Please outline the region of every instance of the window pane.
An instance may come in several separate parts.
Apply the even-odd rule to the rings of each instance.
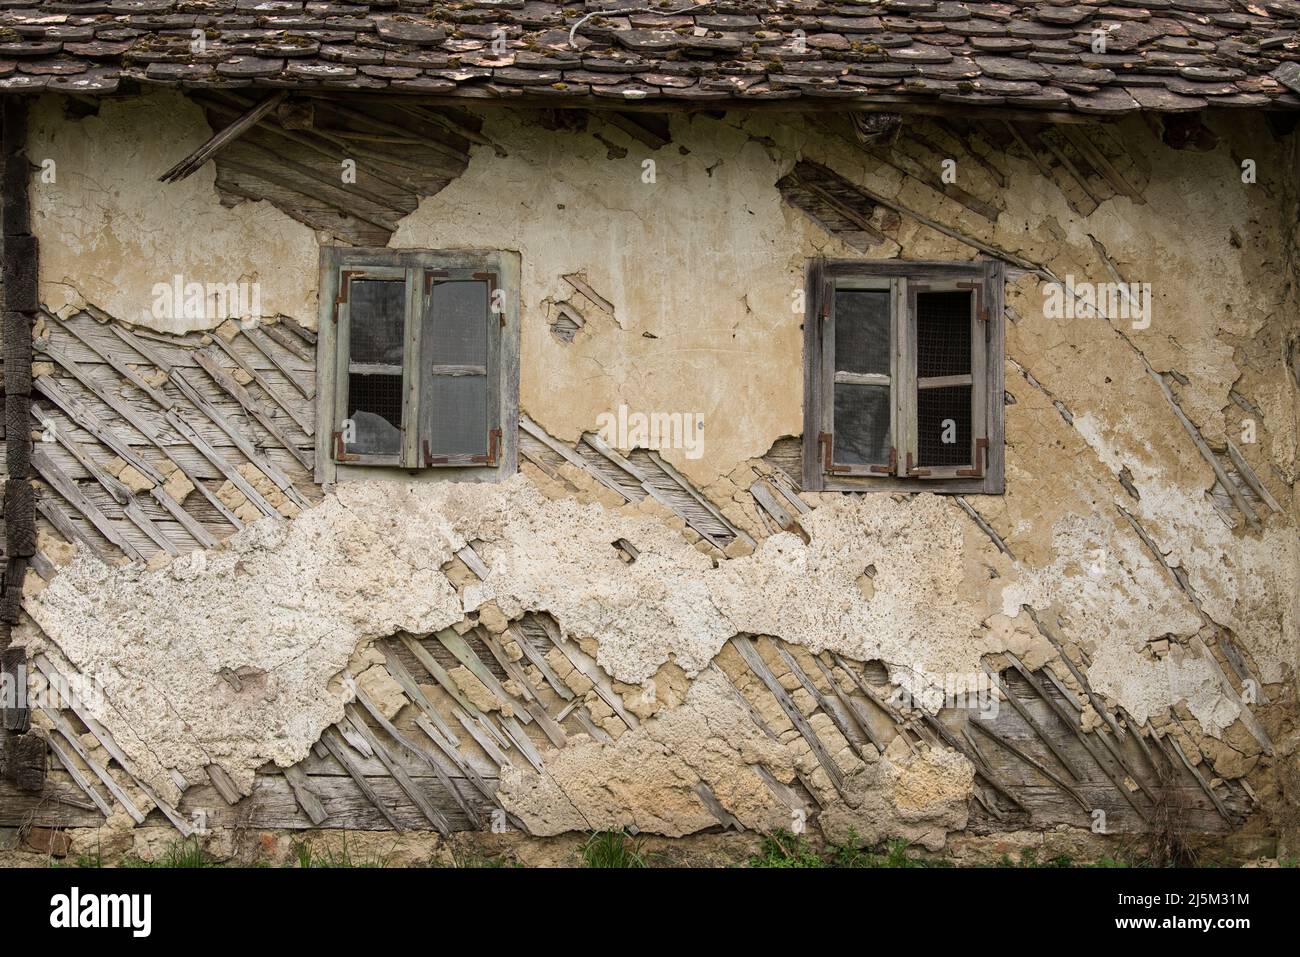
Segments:
[[[489,385],[487,376],[478,375],[462,376],[433,375],[426,378],[427,392],[423,399],[427,410],[429,426],[426,432],[430,455],[437,456],[468,454],[486,454],[488,450],[488,405]]]
[[[890,386],[836,384],[834,388],[834,424],[833,457],[837,464],[861,465],[884,464],[889,461],[890,437]]]
[[[353,424],[350,430],[344,422],[345,450],[351,453],[377,455],[396,455],[400,453],[401,439],[403,379],[401,375],[373,375],[350,373],[348,379],[347,419]],[[351,432],[354,441],[345,442]]]
[[[917,415],[918,467],[966,466],[971,464],[972,391],[970,385],[929,389],[919,389],[917,399]]]
[[[835,370],[890,375],[890,294],[888,290],[835,290]]]
[[[353,279],[349,285],[350,363],[381,363],[401,366],[403,359],[405,282],[401,280]]]
[[[481,281],[436,282],[432,290],[429,321],[425,324],[426,344],[425,360],[434,365],[486,365],[488,350],[488,283]]]
[[[917,293],[916,321],[917,337],[917,378],[971,374],[971,291]]]

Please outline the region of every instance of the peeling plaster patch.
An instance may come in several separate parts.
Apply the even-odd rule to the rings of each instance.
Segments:
[[[1088,679],[1094,691],[1123,702],[1126,709],[1140,725],[1153,716],[1164,714],[1172,704],[1184,702],[1206,732],[1217,737],[1240,716],[1240,706],[1224,695],[1212,663],[1178,645],[1171,645],[1170,654],[1155,661],[1126,653],[1114,646],[1103,646],[1093,658],[1088,673]]]
[[[752,767],[760,763],[786,784],[794,781],[794,764],[789,751],[763,734],[727,689],[721,675],[710,670],[694,681],[683,704],[625,732],[612,746],[577,738],[550,758],[541,775],[529,769],[503,768],[498,795],[506,809],[520,818],[533,835],[551,835],[570,831],[626,827],[675,837],[717,825],[717,820],[696,794],[696,784],[705,783],[746,829],[765,831],[790,827],[790,810],[775,797]]]
[[[1169,565],[1183,569],[1204,613],[1216,624],[1242,636],[1254,656],[1263,682],[1282,681],[1300,652],[1300,588],[1300,545],[1293,530],[1273,521],[1258,533],[1233,532],[1219,517],[1206,492],[1170,484],[1160,469],[1138,464],[1132,469],[1133,480],[1140,493],[1139,502],[1123,502],[1153,537]],[[1121,455],[1091,415],[1076,416],[1074,424],[1107,466],[1118,473]]]
[[[954,751],[924,746],[912,755],[898,737],[878,762],[864,764],[846,777],[846,798],[825,808],[818,823],[829,842],[847,843],[852,839],[865,846],[900,838],[938,852],[945,846],[947,833],[966,829],[970,794],[973,788],[974,768],[966,758]]]
[[[348,691],[336,678],[361,643],[402,630],[424,634],[458,622],[466,610],[439,568],[472,539],[491,571],[477,592],[474,607],[493,600],[511,618],[527,610],[550,612],[569,636],[597,639],[599,664],[620,681],[638,685],[671,659],[689,674],[699,673],[736,632],[769,634],[815,650],[830,648],[857,660],[886,660],[897,682],[923,691],[923,674],[974,673],[983,654],[1001,651],[1008,630],[981,626],[1005,603],[1014,618],[1021,600],[1073,607],[1132,674],[1137,651],[1150,637],[1197,623],[1149,606],[1113,584],[1085,583],[1058,566],[1026,576],[1006,602],[970,549],[992,552],[992,546],[964,537],[961,513],[938,496],[835,498],[803,518],[811,546],[786,533],[767,538],[752,555],[715,566],[671,527],[632,508],[613,510],[567,498],[549,500],[522,474],[502,484],[349,483],[288,526],[263,519],[230,539],[226,548],[193,554],[162,569],[110,568],[80,556],[27,605],[32,617],[79,671],[100,677],[117,713],[98,715],[112,731],[127,726],[144,779],[167,794],[173,788],[159,769],[173,766],[193,780],[207,761],[218,760],[244,789],[265,760],[286,764],[302,759],[325,726],[338,719]],[[1122,705],[1144,709],[1156,676],[1136,690],[1117,689]],[[219,676],[226,670],[252,669],[262,675],[237,692]],[[641,551],[636,563],[625,565],[607,543],[624,537]],[[874,595],[865,600],[856,579],[875,564]]]
[[[174,767],[190,780],[201,780],[203,766],[218,761],[247,793],[257,768],[269,759],[285,765],[301,760],[327,724],[341,719],[345,695],[326,686],[346,666],[358,642],[402,629],[423,632],[447,626],[461,618],[457,597],[438,567],[452,552],[440,526],[391,508],[368,522],[356,517],[340,498],[331,498],[290,525],[261,520],[229,539],[225,548],[190,554],[155,572],[136,565],[113,569],[82,553],[26,608],[54,645],[81,673],[99,679],[114,711],[95,714],[119,740],[145,781],[165,795],[176,789],[162,769]],[[262,673],[236,691],[219,674],[246,668]],[[413,538],[389,543],[392,521],[406,521]]]
[[[215,170],[211,162],[180,183],[161,184],[156,177],[213,135],[200,109],[178,93],[159,93],[152,96],[102,102],[97,115],[74,120],[65,117],[59,97],[43,97],[32,111],[28,156],[37,162],[54,159],[57,178],[54,184],[32,179],[33,229],[40,242],[41,300],[59,314],[93,303],[115,317],[164,332],[176,333],[214,328],[231,316],[161,319],[152,316],[155,283],[172,284],[175,274],[197,283],[258,283],[261,316],[289,315],[310,328],[316,324],[319,249],[314,232],[265,202],[223,207],[214,186]]]

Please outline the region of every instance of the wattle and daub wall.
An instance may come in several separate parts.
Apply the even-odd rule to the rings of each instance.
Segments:
[[[1,786],[0,825],[70,828],[77,843],[169,825],[186,833],[323,828],[521,831],[536,836],[621,826],[675,837],[714,828],[820,830],[828,840],[906,838],[937,850],[961,835],[1075,828],[1122,835],[1165,828],[1252,837],[1257,849],[1296,848],[1297,388],[1295,137],[1249,114],[1063,126],[908,117],[895,137],[860,138],[849,115],[604,115],[571,111],[470,111],[378,103],[363,116],[323,100],[292,100],[191,178],[163,186],[160,174],[248,107],[235,94],[107,100],[94,111],[49,96],[33,105],[27,149],[41,276],[33,406],[41,533],[20,627],[37,692],[51,676],[84,676],[100,691],[74,707],[34,709],[55,750],[44,796]],[[500,484],[389,481],[317,486],[311,481],[320,246],[329,243],[515,251],[521,259],[520,474]],[[804,267],[817,257],[1007,262],[1004,496],[801,492]],[[612,451],[592,432],[621,407],[703,423],[691,446]],[[1057,308],[1061,286],[1149,283],[1149,314],[1123,317]],[[167,309],[158,297],[174,281],[247,285],[242,309]]]

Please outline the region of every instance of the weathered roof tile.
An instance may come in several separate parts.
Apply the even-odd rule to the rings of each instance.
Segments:
[[[1013,3],[946,0],[728,0],[692,11],[680,6],[648,11],[643,0],[600,0],[568,5],[550,0],[460,0],[456,4],[394,0],[0,0],[0,91],[114,92],[123,83],[242,87],[380,89],[480,98],[743,100],[891,96],[1115,115],[1139,109],[1178,111],[1211,105],[1295,107],[1300,100],[1270,75],[1289,67],[1300,77],[1300,0],[1022,0]],[[207,35],[201,49],[190,46],[194,28]]]

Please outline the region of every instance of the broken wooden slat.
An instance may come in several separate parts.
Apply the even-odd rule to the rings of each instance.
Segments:
[[[844,796],[844,785],[842,773],[822,744],[804,715],[800,712],[782,686],[769,669],[749,637],[745,635],[738,635],[733,638],[733,643],[750,669],[763,683],[773,695],[794,726],[802,735],[838,793]]]
[[[348,747],[336,726],[329,726],[322,735],[321,741],[328,750],[351,777],[365,796],[376,808],[395,830],[400,832],[405,830],[391,809],[374,790],[348,751]]]
[[[486,580],[490,570],[469,544],[459,550],[454,554],[481,580]]]
[[[282,769],[282,773],[289,785],[300,808],[310,819],[314,825],[320,826],[329,818],[320,799],[310,788],[307,777],[296,764]]]
[[[107,770],[90,759],[76,732],[60,712],[47,706],[39,706],[42,712],[81,760],[104,785],[137,824],[144,824],[145,816]]]
[[[87,498],[74,480],[39,448],[32,451],[32,461],[43,478],[110,542],[134,560],[145,561],[146,557],[126,538],[100,508]]]
[[[1237,507],[1253,528],[1259,528],[1260,522],[1248,501],[1237,486],[1231,479],[1198,430],[1183,411],[1163,375],[1148,366],[1148,371],[1161,390],[1170,406],[1197,448],[1210,466],[1219,481],[1229,493]]]
[[[299,339],[281,328],[279,324],[271,323],[261,323],[257,328],[280,345],[303,361],[309,363],[315,363],[315,353],[311,350]]]
[[[539,619],[548,636],[552,642],[579,672],[592,682],[594,690],[601,698],[629,728],[639,727],[639,720],[625,709],[621,696],[615,690],[608,676],[595,660],[591,658],[573,642],[563,636],[553,621],[549,617],[543,616]]]
[[[263,393],[288,415],[308,437],[314,436],[314,424],[311,418],[302,414],[295,409],[294,404],[280,395],[266,377],[250,363],[229,343],[218,333],[212,337],[215,344],[243,371],[262,389]]]
[[[76,784],[91,800],[106,818],[112,815],[112,808],[90,781],[85,777],[67,752],[66,753],[54,737],[47,737],[47,743],[56,760],[61,764]]]
[[[121,482],[103,469],[78,444],[56,427],[55,422],[34,403],[30,407],[33,415],[46,431],[53,434],[57,442],[65,448],[108,493],[122,509],[123,513],[153,542],[174,557],[180,554],[179,548],[165,535],[135,501],[133,493]]]
[[[1217,659],[1198,633],[1192,637],[1191,645],[1211,666],[1217,681],[1225,696],[1238,705],[1241,719],[1267,755],[1273,755],[1273,746],[1270,736],[1231,683]]]
[[[206,162],[248,130],[272,110],[276,108],[288,95],[288,91],[282,90],[273,94],[250,109],[236,121],[217,133],[196,150],[160,176],[160,181],[167,183],[177,182],[184,179],[202,167]]]
[[[515,700],[504,688],[464,639],[452,629],[443,629],[434,635],[446,649],[487,688],[490,693],[503,705],[515,705]],[[531,722],[531,717],[527,717],[525,723]]]
[[[470,804],[464,799],[439,761],[425,749],[409,739],[390,722],[362,690],[354,685],[354,690],[358,700],[369,715],[403,748],[421,761],[432,770],[442,786],[452,797],[461,809],[471,821],[477,822],[478,814]]]
[[[484,633],[481,638],[501,666],[514,681],[519,684],[525,695],[524,705],[542,730],[555,746],[564,748],[567,744],[567,738],[561,726],[546,711],[542,704],[538,690],[534,688],[527,675],[517,662],[510,660],[496,636]]]
[[[1024,720],[1068,772],[1074,780],[1082,782],[1086,778],[1075,764],[1055,742],[1053,737],[1033,716],[1019,699],[1001,681],[988,665],[981,664],[982,669],[994,686],[1013,706]]]
[[[49,345],[47,340],[39,348],[51,357],[114,412],[123,418],[179,468],[199,491],[239,529],[244,525],[182,462],[175,458],[160,438],[156,429],[127,405],[116,401],[100,386],[88,377],[74,361]],[[79,420],[73,413],[71,404],[60,400],[60,391],[48,377],[41,377],[42,391],[64,411],[122,458],[153,481],[161,485],[165,481],[160,473],[133,452],[106,428],[102,427],[97,431],[87,426],[88,416],[84,414]],[[230,468],[223,458],[193,431],[173,407],[166,412],[166,420],[202,451],[209,460],[229,477]],[[254,501],[262,497],[254,491]],[[243,481],[241,476],[236,476],[239,482]]]
[[[1070,715],[1056,699],[1050,695],[1040,681],[1009,650],[1002,653],[1022,677],[1057,716],[1070,730],[1093,758],[1097,765],[1139,816],[1148,823],[1151,819],[1150,815],[1134,798],[1123,778],[1114,772],[1102,753],[1082,730],[1076,715]],[[1121,770],[1128,774],[1128,770],[1121,765]],[[1140,785],[1135,776],[1134,783]]]
[[[541,673],[551,687],[562,699],[569,701],[574,699],[574,693],[556,674],[544,655],[540,653],[532,643],[531,639],[517,623],[511,622],[508,626],[508,632],[522,650],[525,656]]]
[[[306,399],[314,399],[314,389],[303,385],[299,380],[296,374],[292,372],[274,352],[267,341],[267,337],[259,329],[252,328],[245,330],[245,336],[258,350]]]
[[[72,519],[52,499],[42,498],[37,501],[37,509],[70,544],[74,542],[101,561],[106,561],[106,557],[98,545],[93,541],[73,523]]]
[[[211,783],[223,800],[229,805],[233,805],[239,802],[243,796],[225,769],[214,761],[205,766],[205,770]]]
[[[1140,190],[1128,181],[1092,141],[1089,133],[1062,123],[1057,129],[1079,152],[1092,167],[1104,177],[1117,192],[1128,197],[1135,205],[1146,205],[1146,200]]]
[[[160,472],[135,453],[126,442],[109,429],[103,421],[77,398],[68,393],[52,376],[42,376],[37,381],[37,388],[77,425],[89,433],[118,456],[151,480],[160,483],[165,480]]]
[[[1280,505],[1245,459],[1240,451],[1231,439],[1227,439],[1226,443],[1229,456],[1235,468],[1249,487],[1273,512],[1278,513],[1284,511]]]
[[[301,508],[307,508],[311,505],[298,491],[292,482],[282,471],[263,456],[240,430],[226,416],[223,412],[199,393],[186,378],[184,371],[177,369],[172,381],[195,407],[201,411],[228,436],[239,451],[278,487],[284,495]],[[271,505],[271,515],[281,518]],[[173,411],[168,413],[169,419],[177,414]]]
[[[450,824],[438,809],[434,807],[425,794],[389,752],[387,748],[370,728],[358,710],[353,705],[346,705],[345,709],[346,719],[355,731],[366,740],[397,783],[428,821],[445,837],[451,834]]]
[[[873,730],[869,717],[865,714],[859,702],[850,695],[843,694],[831,670],[824,664],[819,656],[813,654],[813,659],[817,664],[823,676],[843,706],[847,709],[863,732],[877,750],[883,754],[886,747]]]
[[[861,736],[853,734],[843,716],[817,687],[792,654],[781,643],[773,641],[779,656],[795,676],[801,685],[813,698],[819,709],[828,715],[837,729],[854,750],[862,755]]]
[[[973,720],[970,725],[1041,774],[1068,794],[1087,814],[1093,810],[1079,792],[1062,777],[1058,775],[1041,762],[989,727],[987,721]]]
[[[1196,768],[1188,759],[1172,735],[1165,735],[1161,740],[1163,744],[1167,744],[1172,747],[1175,753],[1182,763],[1214,805],[1216,810],[1224,820],[1231,824],[1235,824],[1235,821],[1221,800],[1214,792],[1210,785]]]
[[[249,414],[254,418],[309,472],[312,467],[312,462],[290,437],[284,433],[279,424],[275,422],[271,414],[266,410],[223,368],[214,359],[212,355],[203,350],[195,351],[195,358],[203,370],[208,373],[221,389],[229,395]]]

